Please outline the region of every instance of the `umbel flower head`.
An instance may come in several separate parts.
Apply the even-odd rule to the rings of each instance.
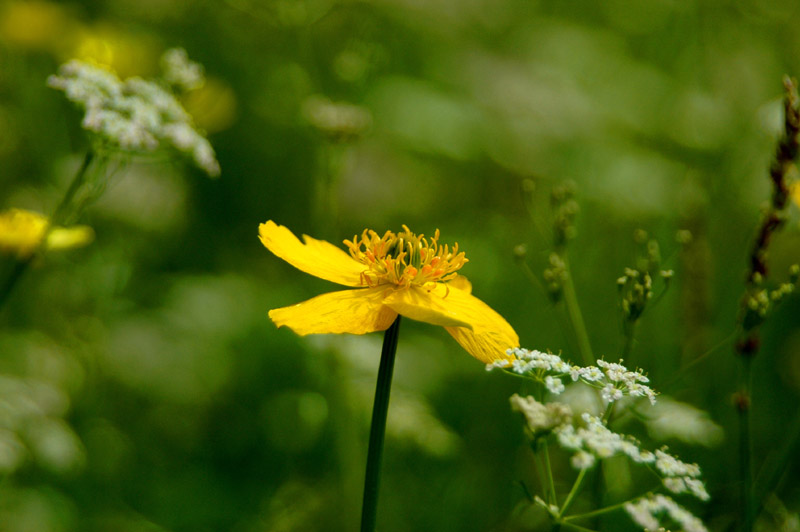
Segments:
[[[145,80],[136,76],[121,81],[115,73],[100,66],[73,59],[60,67],[58,75],[50,76],[47,83],[50,87],[63,91],[68,99],[86,110],[81,125],[107,146],[134,153],[144,153],[169,148],[184,154],[199,168],[212,177],[220,175],[220,168],[213,148],[202,132],[196,128],[191,118],[170,88],[198,88],[203,83],[202,68],[199,64],[189,61],[184,50],[174,49],[166,52],[162,60],[164,71],[164,82]]]
[[[288,228],[269,221],[259,226],[260,240],[270,251],[300,270],[320,278],[353,288],[321,295],[299,304],[269,311],[269,317],[279,326],[287,326],[300,335],[324,333],[342,333],[361,334],[385,330],[394,322],[398,315],[444,327],[472,356],[485,363],[507,358],[506,350],[519,345],[518,336],[510,325],[493,309],[471,294],[471,285],[458,271],[468,260],[456,246],[439,245],[439,230],[429,239],[411,232],[405,225],[399,233],[388,231],[382,236],[371,230],[365,230],[361,235],[345,241],[349,254],[333,245],[304,235],[302,243]]]
[[[69,228],[55,227],[48,229],[49,222],[46,217],[38,213],[21,209],[12,208],[0,213],[0,253],[16,255],[20,259],[27,259],[41,247],[49,250],[64,249],[86,245],[93,240],[94,233],[89,226],[76,226]]]

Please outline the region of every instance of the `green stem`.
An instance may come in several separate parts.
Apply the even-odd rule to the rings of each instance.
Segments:
[[[361,532],[373,532],[375,528],[377,506],[383,446],[393,370],[398,338],[400,319],[399,315],[392,325],[386,330],[383,343],[376,387],[370,431],[362,510]]]
[[[522,260],[520,262],[522,271],[528,279],[543,295],[549,299],[551,297],[546,287],[533,271],[527,263]],[[572,339],[566,326],[563,319],[558,319],[556,321],[567,343],[572,344]]]
[[[661,391],[664,392],[670,389],[693,367],[706,359],[706,358],[731,342],[740,332],[738,328],[725,338],[709,349],[678,370],[670,380],[660,386]]]
[[[563,257],[565,268],[567,274],[563,286],[563,291],[565,306],[577,340],[579,349],[585,365],[589,366],[595,363],[595,359],[592,350],[588,334],[578,302],[572,278],[572,274],[566,252]]]
[[[548,503],[551,504],[557,505],[557,499],[553,474],[549,454],[549,450],[547,442],[543,440],[542,444],[543,454],[543,460],[544,462],[548,485]]]
[[[80,167],[58,205],[49,220],[38,248],[27,257],[21,259],[17,259],[9,275],[0,289],[0,309],[2,309],[12,292],[17,283],[22,277],[36,256],[42,253],[43,246],[52,228],[62,222],[66,212],[72,201],[75,195],[84,183],[86,174],[94,158],[94,151],[90,149],[87,153]]]
[[[754,479],[754,495],[756,503],[755,509],[756,515],[760,513],[768,494],[778,489],[781,479],[787,473],[800,454],[800,444],[800,410],[798,410],[793,420],[784,432],[785,436],[780,450],[777,454],[777,458],[762,466],[762,472]]]
[[[581,519],[586,519],[612,512],[624,507],[630,500],[620,503],[581,514],[574,515],[563,518],[564,521],[576,520]]]
[[[562,517],[569,507],[578,492],[586,473],[587,469],[583,468],[585,469],[581,469],[565,501],[560,510],[559,515],[559,519]]]
[[[571,529],[580,531],[581,532],[597,532],[593,529],[592,529],[577,525],[566,521],[561,521],[560,524]]]
[[[602,417],[603,422],[606,426],[610,423],[612,415],[614,410],[615,402],[611,401],[610,400]]]
[[[632,351],[638,319],[626,323],[624,327],[625,331],[625,341],[622,352],[621,359],[627,361],[628,361],[628,367],[632,367],[629,358]]]
[[[49,227],[62,223],[76,194],[83,184],[88,169],[95,158],[95,154],[93,150],[89,149],[86,154],[82,163],[79,169],[61,200],[51,216]]]
[[[742,479],[741,498],[744,517],[742,527],[742,532],[752,532],[754,524],[754,507],[752,477],[752,464],[750,416],[751,404],[750,406],[751,374],[752,360],[748,354],[742,355],[743,365],[742,387],[739,393],[738,405],[739,419],[739,451],[740,473]]]

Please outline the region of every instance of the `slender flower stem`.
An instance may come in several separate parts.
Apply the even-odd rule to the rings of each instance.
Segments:
[[[573,524],[573,523],[572,523],[564,521],[560,522],[560,524],[568,528],[582,532],[597,532],[593,529],[592,529]]]
[[[734,340],[734,339],[740,332],[738,328],[725,338],[709,349],[695,358],[684,366],[679,369],[670,380],[660,386],[661,391],[665,392],[672,389],[675,384],[679,382],[688,371],[696,365],[703,361],[709,356],[713,354]]]
[[[745,293],[742,299],[739,320],[742,333],[735,346],[735,352],[742,361],[742,380],[735,401],[739,419],[739,460],[741,480],[742,532],[752,532],[755,520],[756,503],[754,499],[751,421],[752,395],[752,360],[758,353],[760,345],[758,330],[764,317],[754,320],[748,312],[749,303],[768,274],[768,249],[774,234],[786,224],[785,212],[789,196],[789,187],[787,178],[793,170],[800,151],[800,99],[797,92],[797,81],[786,77],[784,81],[784,131],[778,143],[769,173],[773,188],[770,204],[760,223],[749,257],[750,267],[747,276]]]
[[[581,519],[585,519],[605,514],[619,509],[624,507],[629,501],[624,502],[620,503],[595,510],[586,513],[573,515],[563,518],[564,521],[576,520]]]
[[[750,421],[750,395],[752,375],[752,359],[748,357],[743,357],[742,370],[743,370],[742,387],[737,398],[737,408],[739,415],[739,443],[740,473],[742,481],[741,496],[744,517],[742,531],[749,532],[753,530],[755,515],[752,476],[752,447]]]
[[[27,257],[17,260],[7,278],[0,289],[0,309],[2,309],[12,292],[17,283],[22,277],[36,256],[42,252],[43,245],[52,228],[62,222],[70,206],[75,195],[84,183],[87,172],[93,161],[95,156],[94,152],[91,148],[85,156],[81,165],[61,200],[50,218],[38,248]]]
[[[551,504],[557,505],[557,497],[555,487],[555,483],[549,455],[549,450],[547,442],[543,440],[542,444],[543,456],[543,460],[547,476],[548,488],[548,503]]]
[[[756,503],[755,509],[756,515],[761,511],[769,493],[776,492],[779,487],[780,480],[793,464],[797,461],[798,455],[797,451],[800,440],[800,409],[791,423],[787,425],[781,447],[775,459],[764,465],[754,481],[754,499]]]
[[[61,200],[51,216],[49,227],[62,223],[76,194],[83,184],[88,170],[92,163],[95,157],[95,150],[89,149],[86,154],[82,163],[79,169]]]
[[[572,502],[575,496],[578,492],[586,473],[587,469],[583,467],[580,471],[566,499],[561,507],[559,514],[559,518],[561,518],[567,510]]]
[[[610,423],[611,419],[614,409],[615,403],[611,401],[610,400],[604,412],[604,413],[602,417],[602,420],[605,425],[607,425]]]
[[[392,325],[386,330],[383,343],[379,368],[371,422],[362,511],[361,532],[374,532],[375,526],[383,446],[393,370],[399,332],[400,316],[398,316]]]
[[[632,351],[634,343],[636,330],[638,321],[638,319],[625,324],[625,341],[620,359],[628,361],[628,367],[631,367],[630,359],[630,355]]]
[[[572,278],[572,273],[570,268],[568,259],[565,252],[563,259],[567,274],[563,286],[563,292],[565,305],[575,334],[583,361],[585,365],[592,365],[595,361],[587,331],[578,302]]]

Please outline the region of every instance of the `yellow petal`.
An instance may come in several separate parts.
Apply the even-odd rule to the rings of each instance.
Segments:
[[[471,294],[472,290],[472,284],[467,278],[462,275],[458,275],[447,283],[450,288],[455,287],[467,293],[467,294]]]
[[[800,181],[796,181],[789,186],[790,195],[792,199],[799,208],[800,206]]]
[[[304,244],[287,228],[276,224],[271,220],[259,225],[259,233],[260,239],[264,246],[277,256],[302,271],[317,277],[346,286],[357,287],[362,286],[361,274],[366,268],[341,249],[327,242],[318,240],[303,234]]]
[[[386,287],[338,291],[321,295],[299,304],[269,311],[269,316],[278,327],[287,326],[299,335],[330,333],[363,334],[387,329],[397,317],[397,313],[382,304]]]
[[[446,329],[467,352],[477,359],[484,363],[490,363],[495,360],[510,358],[506,353],[507,349],[519,346],[519,338],[514,330],[503,317],[479,299],[472,296],[467,292],[462,297],[463,290],[455,289],[451,286],[450,293],[445,299],[449,300],[454,293],[460,299],[464,299],[464,313],[468,315],[473,329],[454,327],[446,327]],[[463,279],[466,284],[460,285],[471,292],[471,285],[467,280]]]
[[[46,244],[47,248],[53,250],[66,249],[84,246],[90,243],[94,238],[94,232],[91,227],[85,226],[75,226],[67,228],[54,227],[47,236]]]
[[[499,359],[506,359],[510,358],[506,353],[507,349],[520,346],[518,337],[511,327],[498,315],[503,325],[493,329],[485,329],[478,333],[465,328],[451,327],[445,328],[466,351],[483,363],[487,364]]]
[[[435,289],[429,290],[419,286],[412,285],[406,288],[397,288],[388,294],[384,301],[386,305],[401,315],[415,320],[442,326],[464,327],[472,328],[472,322],[470,318],[471,300],[479,301],[465,292],[454,288],[447,290],[443,284],[437,284]],[[446,293],[448,297],[443,297]]]

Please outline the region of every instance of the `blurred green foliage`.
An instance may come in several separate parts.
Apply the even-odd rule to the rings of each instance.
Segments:
[[[527,243],[527,261],[538,275],[547,267],[551,249],[549,191],[568,180],[576,183],[577,233],[568,245],[575,285],[596,355],[619,359],[625,343],[616,279],[635,264],[642,244],[632,237],[638,228],[659,242],[663,268],[675,269],[668,293],[641,317],[627,364],[646,368],[655,389],[706,411],[723,430],[694,447],[671,437],[669,430],[654,433],[685,459],[701,463],[713,501],[696,509],[713,530],[728,530],[737,520],[735,417],[730,401],[739,368],[731,344],[750,241],[769,190],[767,170],[781,122],[781,77],[800,74],[798,2],[629,0],[559,2],[554,0],[99,0],[79,2],[0,1],[0,206],[51,212],[87,149],[78,112],[44,82],[62,62],[76,56],[110,64],[122,76],[151,75],[164,48],[182,46],[207,69],[208,85],[184,103],[217,150],[223,176],[210,181],[197,170],[153,160],[130,163],[80,221],[94,227],[97,241],[88,248],[48,257],[28,273],[3,312],[0,349],[0,529],[9,532],[123,531],[350,531],[357,526],[371,400],[381,336],[300,338],[271,324],[266,312],[331,289],[272,256],[257,240],[257,225],[271,218],[293,230],[337,242],[366,228],[442,232],[442,242],[458,242],[471,261],[464,270],[478,295],[514,325],[525,347],[554,351],[578,362],[578,351],[546,292],[531,284],[513,257],[514,246]],[[384,532],[413,530],[504,531],[536,530],[544,516],[527,503],[517,481],[536,484],[521,425],[507,403],[520,383],[485,371],[438,328],[407,322],[401,336],[389,422],[378,524]],[[754,362],[753,428],[756,464],[769,466],[794,419],[800,394],[800,301],[790,297],[765,325],[761,352]],[[793,205],[786,229],[772,242],[770,262],[776,281],[798,260],[800,213]],[[776,495],[791,512],[800,509],[799,463],[788,465]],[[553,465],[567,490],[574,476],[563,455]],[[716,350],[683,375],[677,370],[717,346]],[[607,530],[626,530],[627,520],[610,518]],[[630,496],[623,481],[607,497]],[[675,242],[677,230],[691,231],[690,243]]]

